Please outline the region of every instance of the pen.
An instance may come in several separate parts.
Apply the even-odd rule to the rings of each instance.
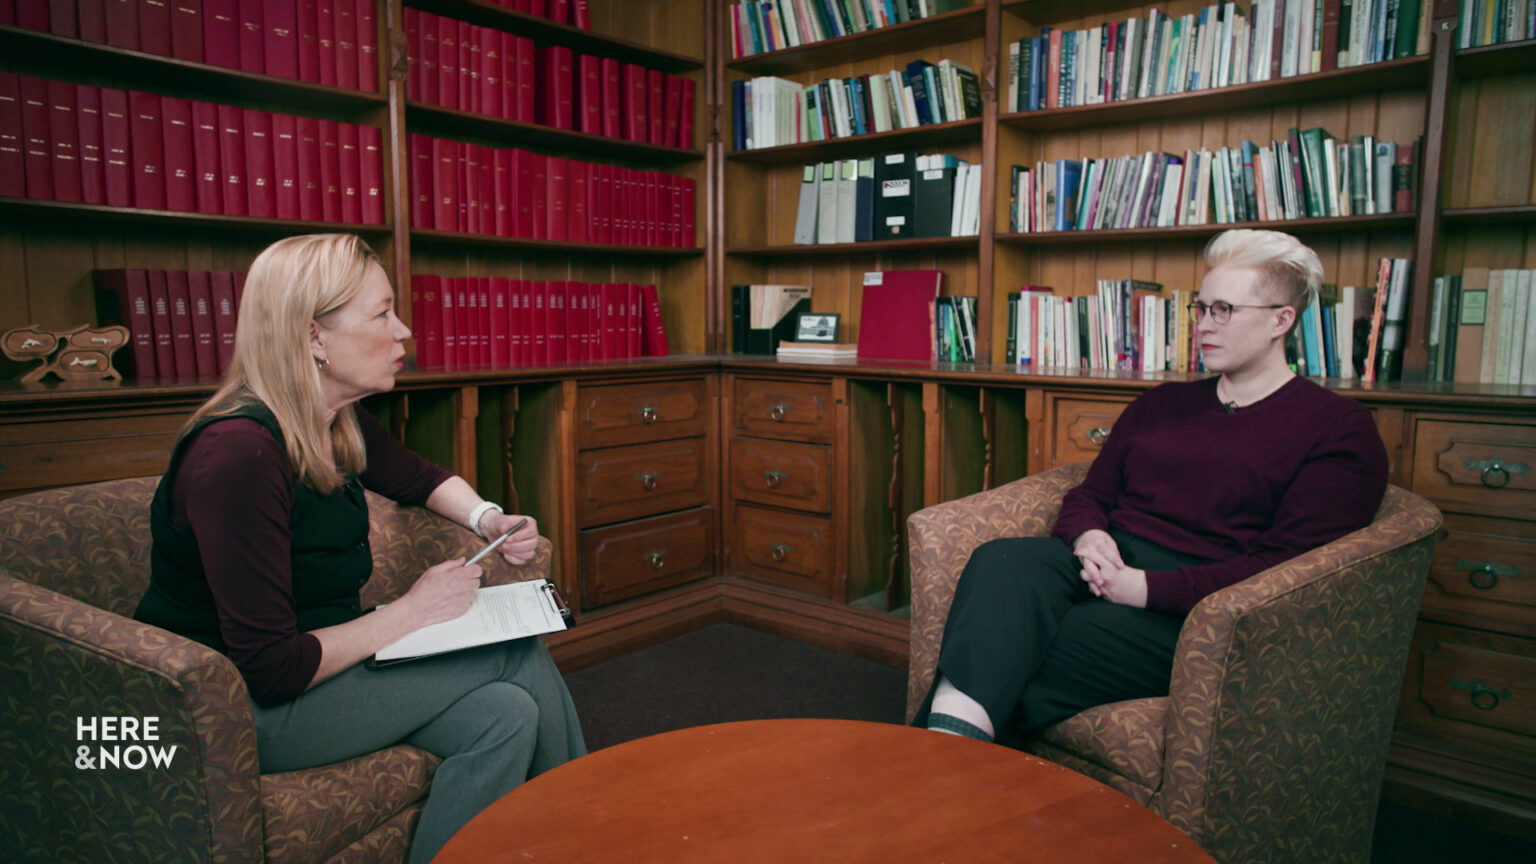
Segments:
[[[510,529],[495,539],[466,562],[465,566],[475,564],[494,550],[516,532],[526,525],[528,521],[526,517],[516,522]]]

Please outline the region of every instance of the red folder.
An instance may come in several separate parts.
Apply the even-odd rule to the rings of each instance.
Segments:
[[[458,222],[460,231],[474,234],[481,233],[480,216],[481,216],[479,179],[481,146],[471,143],[462,143],[460,150],[461,156],[458,164],[460,196]]]
[[[489,282],[489,302],[487,310],[488,328],[490,336],[489,363],[495,368],[508,368],[511,360],[508,332],[509,279],[503,277],[490,277]]]
[[[439,72],[439,58],[438,35],[439,29],[438,16],[425,12],[417,12],[419,32],[420,52],[420,61],[418,65],[421,73],[421,80],[416,99],[424,104],[438,104]]]
[[[133,202],[135,207],[166,210],[166,193],[161,104],[161,97],[157,94],[129,91],[130,122],[130,147],[133,176]]]
[[[218,105],[217,110],[219,129],[219,156],[223,181],[222,194],[223,214],[243,217],[249,213],[246,177],[246,161],[245,112],[236,106]]]
[[[154,375],[161,377],[174,377],[176,373],[172,323],[166,270],[149,270],[147,274],[155,355]]]
[[[646,70],[635,64],[623,64],[624,113],[624,138],[632,141],[643,142],[648,139],[649,127],[646,118],[648,99],[646,76]]]
[[[363,224],[382,225],[384,220],[382,130],[378,126],[362,125],[358,127],[361,156],[361,216]]]
[[[513,236],[514,209],[513,190],[513,151],[508,149],[497,149],[492,152],[492,169],[491,190],[492,212],[490,223],[486,227],[486,233],[493,233],[497,236],[506,237]]]
[[[296,0],[263,0],[263,61],[265,74],[290,79],[298,79],[298,35],[297,31],[298,13]]]
[[[319,124],[321,201],[323,222],[342,222],[342,193],[341,189],[342,175],[339,133],[336,120],[321,119]]]
[[[375,0],[355,0],[357,34],[356,39],[358,88],[364,92],[375,93],[379,92],[378,37]]]
[[[477,30],[482,29],[459,20],[458,25],[459,79],[458,108],[471,113],[482,113],[479,105],[481,68],[480,63],[480,45]]]
[[[650,69],[646,71],[648,100],[647,107],[648,132],[647,139],[652,145],[665,145],[665,93],[664,74],[658,70]]]
[[[422,369],[434,369],[443,367],[443,345],[441,287],[441,277],[415,274],[412,278],[412,326],[417,344],[417,366]]]
[[[413,8],[404,8],[403,13],[403,22],[406,35],[407,59],[406,101],[417,102],[421,101],[421,55],[422,51],[420,18],[423,13]]]
[[[104,171],[106,204],[123,207],[132,206],[132,184],[131,155],[129,151],[130,131],[128,96],[126,91],[112,88],[101,88],[102,120],[102,138],[105,151],[105,162]]]
[[[228,68],[241,68],[241,32],[238,0],[202,0],[202,38],[206,63]],[[108,0],[109,5],[116,5],[120,0]]]
[[[263,5],[261,0],[238,0],[239,44],[239,68],[245,72],[261,73],[265,71],[264,61],[265,43]]]
[[[858,338],[859,357],[932,361],[935,350],[930,321],[935,300],[941,293],[945,273],[938,270],[894,270],[869,272],[864,275]]]
[[[162,56],[172,56],[170,0],[140,0],[138,13],[139,31],[139,50]]]
[[[217,104],[193,100],[190,104],[192,117],[192,147],[196,212],[208,214],[219,214],[223,212],[222,201],[223,184],[220,156],[220,133]]]
[[[622,137],[622,110],[620,63],[616,58],[604,57],[600,59],[600,69],[602,109],[602,134],[607,137],[616,138]]]
[[[147,273],[141,269],[93,270],[93,286],[99,294],[98,307],[101,324],[120,324],[129,328],[132,368],[121,371],[128,377],[152,378],[155,374],[154,338]],[[114,314],[113,320],[106,320]]]
[[[78,36],[83,40],[101,44],[108,43],[105,19],[107,0],[79,0],[75,4],[78,20]],[[0,0],[0,10],[9,4],[8,0]],[[7,17],[4,12],[0,11],[0,21]]]
[[[336,72],[336,86],[346,89],[355,90],[359,87],[358,73],[359,65],[359,53],[357,47],[357,27],[355,3],[350,0],[334,0]]]
[[[459,232],[458,213],[458,176],[459,148],[457,142],[435,138],[431,140],[434,169],[432,183],[434,202],[433,228],[439,231]]]
[[[572,69],[572,52],[568,47],[555,45],[538,50],[538,82],[537,97],[538,103],[537,122],[554,128],[569,130],[574,129],[572,105],[573,76]]]
[[[205,48],[203,41],[202,6],[201,0],[166,0],[170,10],[170,29],[171,55],[179,59],[195,62],[204,62]]]
[[[443,353],[441,368],[456,368],[459,364],[457,314],[458,303],[452,278],[445,278],[440,280],[439,298],[440,302]]]
[[[225,271],[215,271],[210,274],[210,282],[215,339],[217,372],[220,376],[228,369],[233,359],[234,353],[237,317],[232,273]]]
[[[319,6],[317,0],[298,0],[296,27],[297,59],[298,79],[310,83],[320,83]]]
[[[341,204],[342,208],[341,220],[349,224],[358,224],[362,222],[362,185],[360,133],[355,123],[336,123],[339,138],[340,154]]]
[[[0,69],[0,196],[22,197],[26,196],[26,173],[23,146],[20,77],[15,73]]]
[[[328,86],[338,86],[338,68],[336,18],[335,6],[337,2],[347,2],[347,0],[317,0],[316,16],[317,22],[318,66],[319,83]]]
[[[300,116],[296,118],[299,201],[299,218],[309,221],[321,221],[324,217],[324,191],[321,166],[320,121],[315,118]]]
[[[162,95],[161,104],[166,196],[166,209],[187,212],[196,212],[196,187],[197,179],[194,149],[194,124],[191,104],[186,100]]]
[[[78,151],[81,177],[81,199],[85,204],[105,204],[104,149],[100,90],[90,85],[76,85]],[[0,132],[0,195],[9,194],[3,179],[7,172],[4,166],[5,130]],[[11,129],[10,140],[15,142],[15,152],[18,164],[14,168],[16,180],[21,181],[19,138],[19,115],[18,121]],[[5,128],[4,107],[0,105],[0,130]],[[4,101],[4,84],[0,81],[0,102]],[[14,92],[10,103],[19,110]]]
[[[515,52],[517,63],[517,84],[519,91],[517,104],[519,114],[514,119],[520,122],[532,123],[537,121],[537,107],[536,89],[538,84],[536,65],[537,53],[532,39],[520,36],[515,38]]]
[[[568,209],[568,160],[561,157],[547,157],[545,161],[547,216],[545,238],[551,241],[563,242],[569,239]]]
[[[669,349],[657,288],[654,284],[645,284],[641,289],[643,312],[643,356],[665,356],[669,354]]]
[[[173,354],[173,374],[179,378],[192,378],[198,375],[195,340],[188,277],[186,271],[174,270],[166,272]]]
[[[458,109],[459,78],[458,21],[440,16],[437,20],[438,28],[438,90],[435,104],[445,108]]]
[[[283,219],[299,219],[300,215],[297,117],[285,114],[271,114],[273,158],[273,175],[275,187],[276,217]]]
[[[592,164],[571,159],[567,166],[567,194],[566,198],[567,220],[567,239],[572,242],[590,243],[590,216],[587,209],[589,175]]]
[[[191,271],[187,275],[193,332],[196,373],[198,377],[214,377],[219,374],[214,317],[214,311],[209,273],[205,271]]]
[[[505,89],[501,83],[502,63],[500,49],[503,33],[490,28],[476,27],[475,32],[477,43],[479,70],[479,88],[476,104],[476,112],[493,117],[504,117],[503,101]]]
[[[682,81],[682,92],[678,131],[677,146],[687,149],[694,149],[693,133],[695,105],[695,83],[693,79],[684,77]]]
[[[108,0],[105,11],[107,43],[115,47],[135,50],[139,50],[138,0]]]
[[[407,136],[409,171],[410,226],[419,229],[432,229],[434,225],[432,188],[433,164],[431,139],[426,136],[414,133]]]
[[[273,219],[276,215],[274,156],[271,115],[267,112],[255,109],[244,109],[245,159],[245,184],[247,200],[247,216]]]
[[[20,99],[23,154],[27,196],[31,198],[50,200],[54,199],[52,160],[52,150],[50,140],[50,111],[48,105],[48,82],[44,79],[23,75],[18,77]]]
[[[532,152],[529,156],[532,174],[530,203],[533,219],[531,236],[535,239],[549,239],[549,207],[547,169],[548,157]]]
[[[535,219],[533,186],[535,153],[515,148],[512,152],[512,172],[509,180],[512,185],[511,205],[513,216],[512,228],[514,237],[531,238],[535,236]]]
[[[578,120],[577,129],[585,134],[602,135],[603,120],[601,59],[592,55],[577,55],[576,62],[579,85],[577,89],[577,110]]]
[[[76,84],[48,79],[46,86],[48,107],[49,145],[54,200],[77,202],[82,201],[82,182],[79,155],[79,123],[76,107]]]

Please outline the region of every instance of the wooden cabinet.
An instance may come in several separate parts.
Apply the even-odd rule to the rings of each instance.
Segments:
[[[712,575],[714,556],[714,514],[708,507],[699,507],[681,512],[583,531],[581,537],[581,581],[584,606],[595,607],[636,597]]]

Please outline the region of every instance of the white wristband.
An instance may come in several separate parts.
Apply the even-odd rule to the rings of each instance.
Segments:
[[[486,536],[480,527],[479,522],[486,512],[493,510],[499,513],[504,513],[503,508],[497,504],[489,501],[483,501],[471,511],[468,518],[468,524],[471,529],[483,539]]]

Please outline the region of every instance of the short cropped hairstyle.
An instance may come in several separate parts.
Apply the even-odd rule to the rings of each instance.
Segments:
[[[341,471],[359,475],[366,467],[365,447],[351,405],[328,417],[318,369],[310,347],[310,323],[339,308],[358,293],[370,267],[381,263],[376,253],[361,239],[351,234],[318,234],[289,237],[275,242],[256,257],[249,270],[238,315],[234,355],[221,387],[193,416],[188,426],[208,417],[224,416],[257,402],[271,410],[283,434],[285,449],[300,483],[324,494],[332,493],[344,483]],[[324,432],[329,425],[334,449],[324,447]]]
[[[1256,270],[1260,275],[1259,291],[1273,302],[1290,306],[1295,309],[1297,322],[1308,306],[1315,302],[1323,277],[1322,265],[1316,253],[1292,235],[1276,231],[1244,229],[1232,229],[1219,234],[1207,245],[1204,255],[1208,269],[1224,265]]]

